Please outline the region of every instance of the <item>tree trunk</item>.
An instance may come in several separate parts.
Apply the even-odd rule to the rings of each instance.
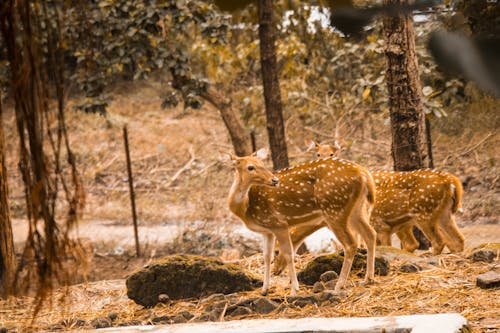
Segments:
[[[3,298],[13,293],[14,289],[14,279],[16,268],[16,260],[14,248],[12,229],[8,200],[8,192],[7,173],[5,161],[5,141],[3,129],[2,108],[0,95],[0,297]]]
[[[386,43],[385,51],[387,62],[386,80],[388,88],[392,138],[392,146],[391,150],[394,163],[394,170],[399,171],[406,171],[418,169],[425,167],[425,117],[423,111],[422,91],[418,68],[418,62],[415,50],[415,40],[412,16],[401,16],[399,17],[385,17],[384,22],[384,32]],[[422,248],[429,248],[430,244],[418,229],[416,236]],[[385,4],[407,4],[408,0],[385,0]]]
[[[209,86],[205,91],[199,95],[216,107],[219,111],[229,133],[236,155],[241,156],[246,156],[252,154],[252,147],[249,138],[246,134],[245,128],[239,114],[235,112],[231,106],[231,101],[213,86]]]
[[[282,112],[282,106],[279,82],[278,77],[277,62],[275,44],[275,29],[273,21],[273,0],[258,0],[259,29],[261,64],[267,123],[267,127],[274,169],[278,170],[289,166],[284,124]]]
[[[231,100],[214,87],[209,85],[199,93],[199,95],[218,109],[229,133],[232,144],[236,155],[241,156],[246,156],[252,154],[252,149],[249,137],[246,134],[245,128],[239,114],[232,109],[231,104]],[[187,77],[178,75],[172,70],[173,81],[172,84],[173,88],[182,91],[184,87],[192,84],[192,80]]]

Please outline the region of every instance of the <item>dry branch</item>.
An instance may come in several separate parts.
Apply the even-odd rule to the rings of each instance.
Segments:
[[[179,176],[189,168],[196,158],[194,151],[192,146],[190,146],[188,150],[189,153],[191,157],[189,161],[173,175],[169,182],[164,186],[164,188],[168,188],[169,187],[176,181]]]

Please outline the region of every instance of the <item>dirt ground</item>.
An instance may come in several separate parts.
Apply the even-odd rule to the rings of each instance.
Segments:
[[[38,330],[75,329],[80,327],[71,323],[61,324],[61,319],[84,318],[89,328],[91,319],[115,312],[121,317],[145,323],[154,315],[186,308],[194,310],[196,302],[192,301],[169,308],[143,309],[127,299],[123,279],[134,270],[163,255],[174,253],[193,253],[219,256],[222,260],[239,262],[260,275],[260,239],[245,229],[226,207],[226,198],[232,179],[232,171],[225,165],[224,154],[232,149],[224,126],[216,110],[206,106],[199,110],[161,109],[161,82],[140,85],[118,84],[111,93],[114,97],[107,117],[71,112],[68,116],[71,143],[78,160],[86,192],[86,208],[76,233],[89,252],[90,263],[86,275],[81,270],[66,293],[59,291],[54,294],[52,305],[36,319],[34,327]],[[338,308],[283,312],[275,315],[281,317],[298,317],[306,314],[317,316],[356,316],[446,312],[458,312],[465,316],[476,331],[495,332],[500,316],[499,290],[479,291],[473,289],[475,275],[499,266],[498,256],[493,264],[468,263],[465,253],[460,256],[442,255],[443,265],[437,265],[434,279],[431,272],[415,277],[422,285],[406,292],[413,293],[418,306],[407,300],[396,310],[399,300],[387,294],[393,283],[402,283],[403,277],[395,271],[367,291],[356,283],[349,292],[353,298]],[[450,115],[449,119],[437,120],[433,133],[437,168],[457,174],[464,184],[464,213],[457,217],[457,222],[466,239],[466,252],[483,243],[500,243],[500,185],[498,116],[470,130],[449,129],[445,121],[459,122],[459,115]],[[352,139],[343,156],[375,169],[391,169],[389,127],[377,116],[373,116],[370,138],[365,137],[365,131],[351,131]],[[24,219],[22,182],[17,169],[17,141],[11,104],[6,103],[5,121],[10,130],[7,134],[9,179],[11,186],[10,192],[16,250],[21,252],[27,229]],[[134,254],[134,241],[121,128],[124,124],[128,126],[136,192],[142,255],[137,259]],[[6,327],[9,332],[23,332],[28,328],[32,298],[22,297],[4,302],[0,310],[0,327]],[[290,138],[289,148],[292,165],[311,158],[302,140],[315,134],[291,120],[287,129],[297,135]],[[317,253],[329,250],[329,233],[324,231],[310,238],[307,245]],[[387,307],[376,310],[369,303],[368,296],[382,298],[387,296]],[[257,131],[257,144],[265,147],[267,136],[263,127]],[[277,284],[275,293],[285,292],[286,277],[273,279]],[[318,132],[328,133],[331,123],[325,121],[316,125]],[[298,259],[298,267],[312,254],[308,254]],[[489,303],[477,304],[480,298],[489,299]],[[325,139],[316,133],[316,140]],[[459,263],[466,260],[467,268]],[[65,294],[64,302],[59,299]]]

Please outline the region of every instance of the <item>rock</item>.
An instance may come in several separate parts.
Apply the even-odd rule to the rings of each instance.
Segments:
[[[271,312],[277,308],[278,306],[279,305],[275,302],[266,298],[258,298],[254,301],[253,302],[252,306],[253,305],[252,309],[257,313],[262,314],[266,314]]]
[[[312,285],[319,280],[322,274],[328,271],[334,271],[339,275],[343,261],[343,257],[337,254],[329,254],[317,257],[308,263],[304,269],[298,273],[298,280],[307,285]],[[375,257],[375,274],[384,276],[388,274],[389,270],[389,264],[388,260],[382,257]],[[366,266],[366,255],[361,254],[357,254],[354,259],[352,267],[352,271],[361,270],[361,275],[364,275],[364,269]]]
[[[205,303],[210,303],[216,301],[220,301],[226,299],[226,297],[224,294],[220,293],[215,293],[217,294],[213,294],[205,298],[201,299],[200,303],[204,304]]]
[[[188,319],[185,317],[181,315],[178,315],[176,316],[171,319],[172,323],[184,323],[188,322]]]
[[[211,311],[213,312],[204,313],[197,317],[196,317],[195,321],[202,321],[200,322],[207,321],[218,321],[220,316],[220,312],[218,311]]]
[[[339,303],[343,298],[347,297],[347,293],[344,291],[324,290],[319,296],[319,300],[320,302],[324,302],[328,301],[331,303]]]
[[[413,273],[418,272],[422,270],[422,267],[416,264],[408,263],[400,266],[399,271],[403,272],[404,273]]]
[[[478,275],[477,278],[476,285],[481,288],[484,289],[495,288],[500,286],[500,273],[496,271],[488,271],[488,272]]]
[[[169,304],[170,302],[170,297],[166,294],[162,294],[158,295],[158,302],[160,303]]]
[[[80,327],[86,325],[86,321],[84,319],[78,318],[65,318],[60,321],[59,324],[65,327]]]
[[[317,282],[313,285],[313,291],[314,293],[318,293],[324,290],[325,290],[325,288],[322,282],[319,281]]]
[[[183,311],[178,314],[181,315],[189,321],[190,320],[195,317],[194,316],[194,315],[188,311]]]
[[[157,317],[153,317],[151,320],[152,323],[155,324],[170,324],[171,322],[171,317],[169,316],[159,316]]]
[[[139,320],[130,320],[128,321],[121,322],[116,326],[137,326],[142,325],[142,322]]]
[[[337,279],[333,280],[331,280],[324,283],[324,286],[325,290],[334,290],[337,282]]]
[[[477,262],[486,262],[491,263],[495,259],[496,255],[492,250],[488,250],[482,249],[483,250],[478,250],[474,252],[471,256],[472,261]]]
[[[338,274],[334,271],[328,271],[320,275],[320,281],[325,282],[336,279],[338,279]]]
[[[228,308],[227,315],[230,316],[241,316],[248,315],[252,313],[252,310],[247,307],[239,306],[235,306],[231,308]]]
[[[226,294],[235,292],[251,290],[262,285],[262,282],[248,275],[235,264],[225,264],[218,259],[192,255],[172,255],[159,260],[131,274],[126,280],[127,296],[137,303],[146,307],[151,307],[159,303],[159,296],[163,294],[168,295],[170,299],[197,298],[216,293]]]
[[[216,303],[209,304],[204,308],[204,312],[210,312],[216,310],[221,310],[226,306],[227,302],[227,301],[223,300],[225,301],[216,302]]]
[[[303,295],[299,296],[289,296],[287,299],[288,303],[292,304],[299,307],[303,307],[307,305],[314,304],[318,303],[318,298],[314,295]]]
[[[108,318],[112,321],[116,320],[118,317],[118,313],[114,312],[112,312],[108,314]]]
[[[95,328],[107,328],[112,326],[112,323],[110,318],[106,317],[98,317],[100,318],[96,318],[91,321],[91,325]]]
[[[50,331],[62,331],[64,328],[64,326],[59,324],[54,324],[49,326]]]

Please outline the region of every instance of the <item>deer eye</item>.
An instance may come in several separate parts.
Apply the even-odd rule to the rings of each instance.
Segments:
[[[334,153],[330,153],[330,157],[333,157],[334,155]]]
[[[255,170],[255,166],[251,165],[250,165],[246,168],[250,171],[251,171]]]
[[[320,153],[315,154],[318,156],[316,157],[320,157],[321,156]]]

